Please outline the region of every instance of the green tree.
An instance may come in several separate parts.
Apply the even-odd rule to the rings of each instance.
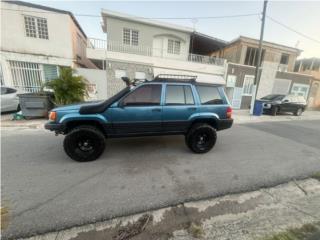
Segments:
[[[72,69],[68,67],[63,67],[61,68],[60,69],[60,73],[59,78],[50,81],[46,83],[46,86],[50,88],[54,91],[54,98],[55,104],[60,105],[64,105],[79,102],[84,101],[85,96],[88,96],[86,85],[87,85],[87,80],[81,76],[74,76],[73,73]]]

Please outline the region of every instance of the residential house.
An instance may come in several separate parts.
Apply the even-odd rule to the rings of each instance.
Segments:
[[[262,50],[261,67],[259,72],[260,76],[260,80],[257,93],[257,97],[259,98],[272,93],[285,94],[290,93],[298,95],[302,95],[307,99],[309,95],[309,91],[312,78],[310,74],[302,74],[293,72],[296,60],[302,51],[299,49],[274,43],[263,41]],[[211,53],[211,56],[227,59],[228,63],[226,78],[227,77],[226,90],[234,108],[240,108],[244,109],[250,107],[254,88],[255,65],[258,59],[258,52],[259,40],[241,36],[232,41],[222,49]]]
[[[220,58],[207,56],[209,53],[223,48],[226,44],[224,41],[196,32],[191,28],[129,15],[108,10],[102,10],[101,14],[103,19],[102,28],[106,35],[106,39],[90,39],[88,44],[87,55],[94,63],[102,69],[106,69],[107,75],[107,95],[112,96],[124,86],[124,84],[120,77],[127,76],[132,79],[151,79],[155,76],[162,73],[173,74],[198,75],[198,79],[203,79],[215,83],[225,83],[224,77],[225,71],[225,60]]]
[[[72,13],[67,11],[25,2],[17,1],[3,1],[1,5],[1,49],[0,72],[1,84],[12,86],[31,92],[38,91],[44,82],[57,77],[59,66],[80,67],[85,67],[96,68],[94,64],[86,57],[86,49],[87,37]]]
[[[304,58],[306,59],[301,59],[296,61],[295,67],[294,71],[297,72],[305,74],[312,75],[313,78],[309,96],[309,100],[308,103],[310,108],[320,109],[320,58]]]

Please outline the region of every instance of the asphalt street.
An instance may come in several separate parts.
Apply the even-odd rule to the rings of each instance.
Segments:
[[[107,140],[107,148],[102,157],[95,162],[83,163],[74,162],[64,154],[62,144],[63,136],[57,136],[44,130],[10,128],[2,129],[2,166],[1,171],[2,199],[9,211],[9,226],[3,233],[3,238],[15,238],[62,229],[74,226],[176,204],[187,201],[196,200],[271,186],[293,179],[304,178],[320,170],[320,120],[314,121],[271,122],[236,125],[231,129],[219,132],[217,144],[213,150],[206,154],[198,155],[190,152],[184,143],[184,138],[179,136],[115,139]]]

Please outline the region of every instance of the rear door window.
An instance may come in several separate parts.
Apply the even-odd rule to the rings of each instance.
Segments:
[[[194,104],[194,100],[191,88],[190,86],[182,85],[167,85],[166,92],[166,97],[165,104],[168,105],[192,105]]]
[[[196,88],[200,98],[201,104],[208,105],[212,105],[223,104],[224,102],[221,96],[217,87],[211,86],[196,86]]]

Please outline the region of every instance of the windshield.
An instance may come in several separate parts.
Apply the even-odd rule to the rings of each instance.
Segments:
[[[272,94],[270,95],[268,95],[260,99],[264,100],[268,100],[277,101],[282,100],[285,96],[286,95]]]

